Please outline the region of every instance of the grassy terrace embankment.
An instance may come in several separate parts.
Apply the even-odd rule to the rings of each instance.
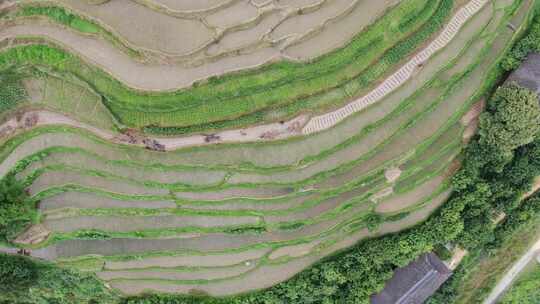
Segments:
[[[182,168],[179,163],[187,164],[186,168],[203,166],[216,169],[226,170],[230,168],[237,168],[248,171],[293,169],[298,166],[305,166],[343,151],[341,155],[365,153],[366,146],[370,150],[379,139],[391,134],[393,130],[399,130],[400,125],[412,124],[414,118],[418,119],[420,114],[434,105],[434,99],[438,102],[444,98],[444,90],[449,90],[456,81],[435,86],[433,84],[444,80],[459,72],[464,73],[463,67],[478,54],[479,50],[472,50],[469,55],[465,52],[460,52],[462,48],[468,47],[474,36],[476,28],[472,27],[465,32],[463,38],[458,37],[459,43],[449,46],[448,53],[445,49],[433,62],[433,69],[426,69],[424,73],[418,75],[420,79],[425,79],[444,66],[443,61],[451,57],[464,56],[461,67],[457,67],[447,73],[446,77],[428,82],[423,90],[413,95],[414,86],[408,84],[387,100],[381,101],[380,107],[374,107],[372,112],[361,113],[332,130],[304,138],[270,144],[217,146],[211,149],[205,148],[195,148],[164,154],[145,152],[135,149],[115,147],[107,150],[114,151],[114,159],[126,159],[125,154],[130,156],[122,163],[137,163],[141,164],[152,163],[151,158],[159,155],[161,164],[174,168]],[[105,142],[95,139],[87,144],[82,142],[76,143],[92,151],[96,150],[89,147],[98,144],[103,145]],[[473,25],[480,26],[489,20],[489,15],[483,13]],[[285,146],[292,153],[286,158],[278,157]],[[216,148],[223,157],[219,160],[213,158]],[[488,37],[486,35],[481,41],[474,44],[475,48],[481,46]],[[15,154],[28,155],[24,148]],[[56,143],[69,142],[58,137]],[[44,132],[37,130],[28,134],[40,134]],[[381,117],[385,119],[378,121],[373,121],[373,117],[377,118]],[[400,105],[401,98],[410,96]],[[390,111],[394,110],[389,116],[382,116]],[[381,132],[385,129],[389,130],[385,133]],[[358,146],[364,146],[362,151]],[[495,29],[492,22],[491,29]],[[161,167],[157,163],[155,167]],[[435,98],[438,94],[439,100]],[[486,8],[485,13],[489,13]]]
[[[129,89],[97,68],[85,65],[75,56],[67,54],[59,49],[42,45],[13,47],[2,54],[2,66],[28,61],[32,63],[51,67],[56,71],[73,74],[87,82],[98,92],[105,97],[106,104],[121,122],[130,126],[142,127],[151,125],[164,126],[187,126],[234,118],[268,107],[274,108],[296,102],[300,98],[318,98],[320,105],[338,104],[351,97],[366,91],[371,83],[413,52],[417,47],[438,30],[449,15],[452,8],[452,1],[424,1],[429,8],[420,11],[416,22],[406,22],[407,27],[403,28],[393,22],[417,7],[421,4],[412,0],[403,2],[363,32],[346,47],[307,64],[281,63],[271,65],[255,72],[246,72],[218,78],[195,88],[171,93],[141,93]],[[302,108],[313,108],[314,104],[305,103],[286,115],[296,114]],[[145,107],[148,98],[152,98],[152,108]],[[392,35],[379,36],[382,28]],[[271,120],[279,120],[279,114]],[[320,97],[317,92],[326,94]],[[248,123],[255,122],[251,118]],[[369,73],[363,73],[369,68]]]
[[[268,143],[209,146],[165,152],[154,152],[126,145],[113,144],[86,130],[62,126],[44,126],[15,133],[0,149],[0,176],[15,178],[28,189],[31,202],[39,207],[39,222],[53,233],[41,244],[28,245],[34,256],[54,260],[62,265],[96,273],[99,277],[125,293],[132,294],[148,290],[183,293],[200,291],[219,296],[241,293],[272,286],[298,275],[294,278],[253,296],[293,303],[299,299],[284,291],[304,286],[313,296],[347,302],[363,299],[379,287],[397,265],[405,264],[419,253],[453,238],[461,220],[456,203],[444,204],[450,194],[449,176],[456,170],[456,159],[463,147],[463,133],[475,125],[477,119],[466,112],[489,92],[501,74],[499,61],[528,22],[534,1],[495,0],[489,3],[468,21],[450,43],[435,54],[416,72],[415,77],[376,104],[349,118],[335,127],[313,135]],[[430,39],[441,26],[435,20],[445,20],[454,9],[451,0],[424,2],[424,9],[402,15],[415,1],[401,1],[405,11],[395,7],[362,34],[348,47],[323,57],[321,62],[362,43],[370,31],[389,22],[395,27],[396,20],[418,20],[417,25],[407,24],[408,32],[385,42],[390,50],[362,61],[353,57],[336,64],[336,73],[356,73],[367,80],[365,90],[401,64],[407,56],[385,57],[402,47],[411,52]],[[74,82],[61,72],[41,77],[50,90],[44,106],[59,108],[80,103],[84,100],[70,101],[79,89],[92,104],[98,104],[83,82]],[[308,67],[321,68],[317,62],[304,65],[276,64],[257,71],[228,76],[191,89],[203,92],[213,85],[223,85],[242,76],[242,81],[259,76],[270,82],[298,73],[308,73]],[[352,283],[345,276],[340,284],[318,278],[322,266],[341,277],[351,265],[358,268],[355,277],[370,277],[373,270],[377,275],[353,292],[347,287],[342,295],[330,290],[323,296],[314,286],[324,284],[338,288]],[[18,45],[2,54],[31,54],[32,46]],[[354,250],[333,259],[328,256],[362,241]],[[223,300],[241,303],[255,297],[247,295]],[[286,75],[267,74],[277,67],[287,66]],[[356,64],[380,68],[377,72],[365,73]],[[60,57],[80,63],[78,57],[59,52]],[[83,65],[82,72],[102,73],[98,69]],[[61,96],[66,102],[53,103],[54,96]],[[69,67],[71,61],[63,61],[61,68]],[[267,94],[281,94],[277,87]],[[506,25],[509,21],[515,26],[515,32]],[[364,240],[390,234],[382,239]],[[225,91],[215,91],[229,99]],[[361,265],[374,265],[368,271]],[[344,257],[348,262],[337,262]]]
[[[41,199],[42,222],[57,233],[34,254],[47,258],[67,258],[66,265],[95,271],[114,286],[132,294],[148,288],[160,291],[187,292],[194,288],[219,295],[265,287],[286,279],[325,256],[367,237],[398,231],[421,221],[443,203],[448,195],[445,172],[462,145],[460,137],[464,128],[458,122],[469,107],[483,96],[497,75],[496,63],[515,35],[504,27],[514,8],[519,10],[513,21],[516,26],[524,22],[528,4],[510,6],[515,2],[497,1],[494,6],[490,4],[469,22],[453,43],[427,63],[419,75],[420,84],[402,86],[399,97],[390,96],[381,102],[380,115],[368,129],[365,124],[354,129],[358,136],[339,135],[340,126],[307,138],[266,144],[199,148],[176,152],[158,153],[110,144],[85,131],[62,127],[44,127],[19,134],[2,147],[2,174],[10,171],[25,183],[36,200]],[[387,181],[383,174],[390,167],[400,167],[403,171],[397,181]],[[253,280],[262,273],[277,274],[265,281]],[[278,150],[291,152],[292,159],[279,158]],[[207,260],[206,266],[191,262],[198,256]],[[117,225],[109,219],[113,216],[127,225]],[[232,259],[223,265],[214,264],[221,259]],[[104,256],[77,258],[92,253]],[[325,139],[337,136],[337,140],[327,143]],[[354,117],[341,125],[353,124]],[[384,190],[393,187],[393,194]],[[127,251],[130,256],[118,256]]]

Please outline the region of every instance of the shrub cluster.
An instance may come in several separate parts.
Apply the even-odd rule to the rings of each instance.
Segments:
[[[79,273],[62,268],[52,264],[30,259],[26,257],[0,254],[0,304],[33,304],[37,303],[58,304],[114,304],[118,303],[119,296],[115,293],[106,287],[96,278],[92,275]]]
[[[528,34],[516,44],[502,62],[502,67],[507,71],[511,71],[517,68],[530,52],[540,52],[540,17],[536,17],[536,19],[531,26]]]
[[[27,288],[36,282],[38,273],[36,265],[30,259],[20,256],[11,256],[3,254],[0,254],[0,292],[4,292],[12,290],[19,290]]]
[[[9,175],[0,181],[0,241],[10,242],[29,225],[34,219],[37,213],[33,204],[29,200],[24,188],[13,176]]]
[[[0,113],[14,108],[18,104],[26,100],[28,96],[25,88],[21,80],[21,75],[12,69],[9,69],[4,71],[0,71]]]
[[[20,10],[19,15],[26,16],[35,16],[37,15],[46,16],[59,23],[73,28],[82,32],[89,33],[96,33],[100,31],[100,27],[99,26],[76,15],[66,10],[65,8],[53,6],[25,6]]]

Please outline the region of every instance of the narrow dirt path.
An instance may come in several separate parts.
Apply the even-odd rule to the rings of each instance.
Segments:
[[[161,145],[163,145],[163,149],[169,151],[191,146],[199,146],[217,143],[237,143],[263,141],[279,139],[300,135],[299,131],[302,125],[307,121],[308,117],[304,115],[283,123],[275,123],[233,130],[228,130],[216,133],[211,136],[199,135],[195,135],[184,137],[148,137],[140,138],[134,142],[130,141],[130,137],[111,131],[101,129],[71,118],[63,114],[44,110],[26,112],[21,119],[12,118],[0,125],[0,134],[11,135],[16,129],[26,129],[34,127],[52,125],[64,125],[83,129],[89,131],[102,138],[117,143],[144,147],[143,139],[154,140]],[[27,121],[34,121],[30,123]]]
[[[462,26],[473,16],[480,11],[483,6],[489,2],[488,0],[472,0],[455,14],[436,39],[393,74],[382,82],[379,86],[366,95],[359,98],[339,109],[319,116],[313,117],[304,128],[302,131],[305,134],[309,134],[327,129],[335,125],[347,117],[384,98],[413,77],[415,71],[423,66],[425,62],[441,49],[445,47],[458,33]]]

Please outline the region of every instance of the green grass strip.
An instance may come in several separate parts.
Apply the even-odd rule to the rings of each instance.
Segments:
[[[374,58],[370,55],[381,54],[386,48],[407,35],[391,24],[401,15],[414,9],[426,2],[425,0],[409,0],[403,2],[351,42],[349,46],[322,57],[316,61],[308,64],[278,63],[254,72],[246,72],[223,77],[193,88],[169,93],[144,93],[132,91],[111,78],[97,68],[82,64],[76,56],[68,54],[58,49],[43,45],[20,46],[9,49],[0,55],[0,67],[26,63],[49,66],[55,70],[73,74],[87,82],[105,97],[111,110],[126,124],[135,126],[166,125],[169,116],[173,125],[189,125],[217,120],[234,118],[243,113],[252,111],[262,107],[273,106],[295,97],[310,95],[324,87],[334,86],[348,78],[347,73],[359,74],[356,66],[363,64],[365,69]],[[438,30],[451,10],[452,6],[451,0],[442,0],[444,4],[432,8],[438,19],[430,19],[428,26],[431,32]],[[397,60],[395,52],[388,52],[384,60],[379,62],[380,68],[372,70],[376,72]],[[420,38],[412,39],[410,43],[402,43],[399,49],[412,51],[413,44],[423,42],[426,34],[418,34]],[[388,35],[384,36],[392,42],[381,45],[373,42],[380,39],[380,31],[383,27]],[[417,20],[419,24],[428,21],[430,14]],[[147,104],[148,97],[152,98],[153,107],[149,110]],[[427,1],[426,5],[433,5],[434,1]],[[353,64],[345,69],[344,63]],[[147,111],[154,111],[155,117]],[[179,110],[178,115],[174,114],[174,110]],[[368,53],[366,47],[372,48]]]

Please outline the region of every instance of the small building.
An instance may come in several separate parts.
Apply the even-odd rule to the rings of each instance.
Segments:
[[[511,82],[515,82],[519,85],[523,87],[527,88],[535,92],[540,95],[540,53],[530,53],[524,61],[519,68],[512,72],[506,81],[507,83]]]
[[[396,270],[393,276],[386,284],[383,290],[371,297],[371,304],[422,304],[432,295],[436,292],[439,287],[451,276],[452,272],[434,253],[427,253],[418,257],[417,259],[406,266]]]

